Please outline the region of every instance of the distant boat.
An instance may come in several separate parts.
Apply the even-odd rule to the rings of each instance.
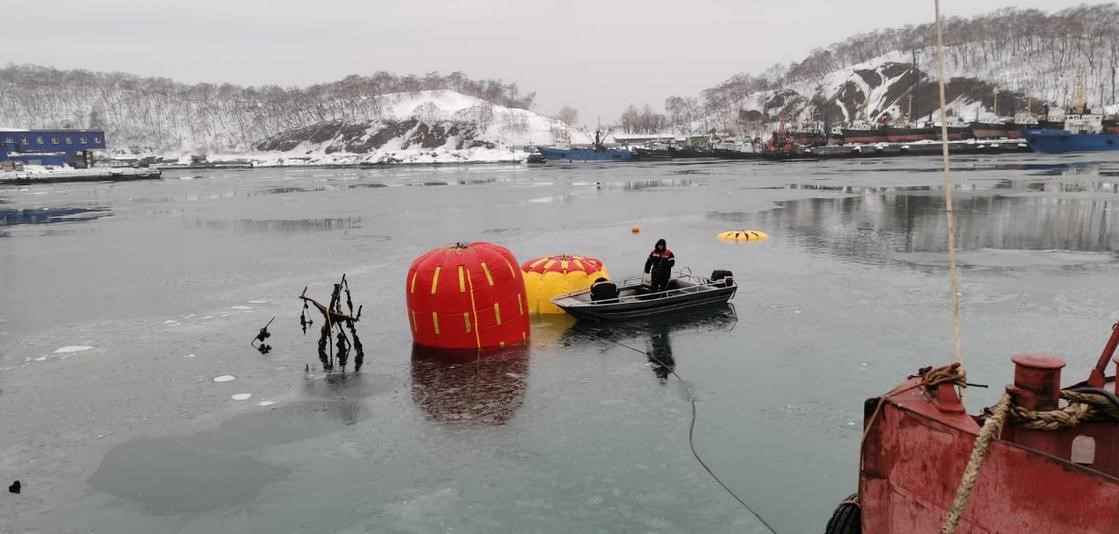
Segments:
[[[1063,129],[1023,129],[1022,132],[1033,151],[1043,153],[1058,153],[1088,151],[1108,151],[1119,150],[1119,131],[1114,131],[1109,127],[1105,128],[1102,114],[1085,113],[1082,105],[1077,113],[1069,113],[1066,117]]]
[[[588,147],[536,147],[546,160],[553,161],[630,161],[633,157],[633,152],[627,149],[613,148],[607,148],[602,142],[601,133],[596,130],[594,146]]]
[[[549,161],[630,161],[633,157],[633,153],[626,149],[608,148],[597,149],[595,148],[589,148],[537,147],[541,154]]]

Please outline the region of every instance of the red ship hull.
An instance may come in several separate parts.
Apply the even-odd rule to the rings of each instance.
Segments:
[[[1008,124],[972,123],[971,127],[972,135],[977,139],[1015,138],[1022,138],[1019,125]]]
[[[884,130],[852,130],[842,129],[844,144],[870,144],[885,143],[889,141]]]
[[[863,460],[859,488],[863,534],[938,533],[953,499],[980,428],[967,413],[946,411],[920,387],[887,401],[881,410],[879,423],[871,428],[863,445]],[[1074,532],[1084,534],[1113,534],[1119,531],[1119,478],[1001,439],[991,444],[969,503],[963,513],[957,534],[1006,534]],[[1096,439],[1096,457],[1117,458],[1116,442],[1104,443]]]
[[[966,413],[952,381],[929,380],[938,372],[925,370],[882,397],[868,400],[857,497],[840,504],[825,533],[858,532],[865,534],[940,533],[964,479],[973,452],[980,451],[974,486],[961,508],[956,534],[1007,534],[1044,533],[1119,534],[1119,414],[1119,389],[1114,378],[1105,378],[1104,372],[1119,343],[1119,322],[1088,380],[1066,389],[1060,388],[1061,359],[1044,354],[1015,355],[1014,385],[1008,386],[1004,403],[975,417]],[[976,445],[987,420],[1001,411],[1007,418],[1001,432],[990,429],[991,442],[984,454]],[[1039,429],[1055,415],[1065,416],[1075,408],[1089,408],[1090,416]],[[1090,401],[1076,398],[1090,395]]]

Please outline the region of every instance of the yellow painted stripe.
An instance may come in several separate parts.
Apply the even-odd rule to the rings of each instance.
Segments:
[[[516,277],[516,272],[512,264],[506,259],[503,261],[505,261],[510,272],[510,276],[515,279]]]
[[[434,271],[434,275],[432,280],[431,293],[433,295],[435,295],[437,291],[437,286],[438,284],[441,267],[436,267]]]
[[[500,308],[499,303],[495,302],[494,305],[494,309],[496,321],[497,325],[499,326],[502,324]]]
[[[529,267],[531,268],[535,268],[539,266],[541,264],[549,260],[545,256],[545,258],[541,258],[531,263]]]
[[[458,270],[458,274],[460,293],[465,293],[464,267],[460,265],[457,269]]]
[[[547,270],[553,266],[556,262],[556,260],[549,260],[544,266],[544,270]]]
[[[413,274],[410,286],[410,293],[414,294],[415,290],[415,285],[418,275],[418,271],[417,271],[413,273]]]
[[[500,341],[499,344],[499,348],[503,348],[505,347],[505,343],[504,341]]]
[[[568,260],[563,260],[561,263],[561,267],[562,271],[566,272],[569,268],[569,264]]]
[[[517,300],[519,312],[520,315],[524,315],[524,313],[522,301],[522,294],[518,292],[517,296]]]
[[[488,268],[485,262],[481,262],[481,266],[487,279],[489,285],[494,287],[494,281]]]
[[[477,310],[477,306],[476,306],[473,288],[473,282],[471,277],[467,277],[471,306],[471,311],[474,316],[474,324],[478,324]],[[481,348],[480,333],[480,329],[475,328],[474,331],[475,332],[476,348]]]
[[[465,328],[466,333],[470,333],[471,331],[471,323],[469,313],[465,312],[464,311],[463,316],[464,316]]]
[[[437,312],[432,311],[432,317],[434,329],[435,334],[439,336],[440,332],[438,316]]]
[[[586,268],[583,263],[578,259],[574,259],[576,260],[573,260],[575,265],[581,270],[586,270]]]
[[[414,332],[418,333],[418,325],[416,321],[415,311],[413,309],[411,312],[411,325],[413,329]]]

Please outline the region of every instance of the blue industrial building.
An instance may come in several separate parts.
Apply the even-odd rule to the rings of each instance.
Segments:
[[[106,149],[104,130],[7,130],[0,132],[0,162],[10,161],[36,165],[59,166],[66,164],[76,167],[92,166],[93,159],[89,151]]]

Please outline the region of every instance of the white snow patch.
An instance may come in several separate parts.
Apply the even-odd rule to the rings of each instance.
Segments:
[[[235,377],[231,375],[223,375],[216,377],[212,380],[215,382],[221,383],[222,382],[227,382],[235,380]]]
[[[237,401],[241,401],[248,400],[253,395],[250,393],[239,393],[231,396],[232,399]]]
[[[250,306],[237,305],[231,307],[232,309],[241,310],[251,310],[254,308]]]
[[[268,301],[264,299],[261,299],[257,300],[249,300],[248,303],[253,304],[264,304],[268,302]]]
[[[275,402],[273,401],[262,401],[258,403],[258,406],[265,407],[275,404]]]
[[[196,355],[192,353],[193,354],[188,354],[183,357],[187,358],[195,358]]]

